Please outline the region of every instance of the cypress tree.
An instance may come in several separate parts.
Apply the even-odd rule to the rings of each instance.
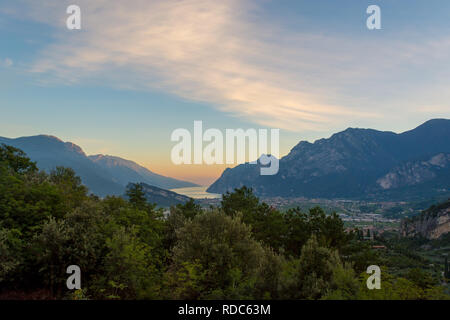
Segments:
[[[445,261],[444,276],[447,280],[448,279],[450,278],[450,269],[448,263],[448,255],[445,256]]]

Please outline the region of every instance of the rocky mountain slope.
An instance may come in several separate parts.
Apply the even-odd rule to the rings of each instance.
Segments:
[[[401,227],[402,235],[406,237],[415,237],[420,236],[429,239],[439,239],[441,236],[450,232],[450,198],[449,200],[436,206],[431,207],[415,217],[402,220]]]
[[[245,185],[254,189],[255,193],[261,196],[301,197],[316,198],[341,198],[389,200],[395,199],[399,200],[414,199],[437,195],[444,196],[450,192],[450,168],[449,164],[450,150],[450,120],[444,119],[431,120],[412,130],[399,134],[368,129],[351,128],[333,135],[327,139],[321,139],[311,143],[303,141],[294,147],[287,156],[280,159],[279,172],[273,176],[260,176],[259,165],[244,164],[224,171],[221,177],[208,188],[207,192],[223,193]]]

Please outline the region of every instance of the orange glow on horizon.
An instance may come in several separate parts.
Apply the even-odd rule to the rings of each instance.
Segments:
[[[200,185],[207,186],[211,184],[220,177],[223,171],[228,167],[232,167],[235,165],[205,165],[207,164],[197,165],[192,164],[190,165],[185,164],[179,165],[175,165],[171,163],[167,164],[160,164],[156,163],[148,164],[144,163],[143,165],[150,170],[155,173],[176,179],[183,180],[195,183]]]

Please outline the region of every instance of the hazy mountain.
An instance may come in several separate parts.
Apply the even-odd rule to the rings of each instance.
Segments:
[[[118,195],[123,193],[125,187],[112,181],[107,172],[102,168],[91,161],[85,154],[80,147],[72,143],[64,142],[54,136],[38,135],[40,136],[23,137],[15,139],[11,139],[0,137],[0,143],[2,143],[16,147],[24,151],[31,159],[37,163],[38,167],[42,170],[49,171],[58,166],[63,166],[72,168],[81,178],[84,184],[88,187],[90,191],[98,195],[103,196],[110,194]]]
[[[143,183],[139,183],[143,187],[143,191],[147,200],[151,203],[155,203],[162,207],[168,207],[179,204],[183,204],[191,199],[186,196],[167,190],[166,190]]]
[[[195,184],[158,175],[142,167],[131,161],[119,158],[108,156],[96,156],[88,157],[79,146],[69,142],[64,142],[54,136],[41,135],[37,136],[25,137],[13,139],[0,137],[0,142],[9,145],[19,148],[25,152],[38,166],[42,170],[49,171],[58,166],[63,166],[72,168],[81,178],[84,184],[88,187],[90,191],[100,196],[113,195],[120,195],[124,194],[126,185],[131,182],[143,182],[164,188],[188,187],[195,186]]]
[[[450,193],[450,167],[448,163],[450,152],[450,120],[442,119],[431,120],[412,130],[399,134],[368,129],[349,128],[326,139],[321,139],[311,143],[303,141],[296,145],[286,156],[281,159],[279,172],[273,176],[260,176],[259,165],[244,164],[224,171],[221,177],[208,188],[207,192],[222,193],[244,185],[252,187],[258,195],[271,196],[322,198],[361,198],[388,199],[419,198],[424,196]]]
[[[193,183],[179,180],[157,174],[143,167],[132,161],[108,155],[94,155],[88,157],[90,160],[99,165],[108,172],[114,181],[122,185],[126,185],[131,182],[134,183],[142,182],[147,184],[165,189],[169,189],[199,186]]]

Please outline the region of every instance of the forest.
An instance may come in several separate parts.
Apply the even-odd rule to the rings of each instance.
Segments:
[[[194,200],[172,207],[167,215],[155,204],[147,202],[141,184],[131,184],[123,197],[112,196],[100,198],[90,193],[71,168],[56,167],[51,173],[42,172],[21,150],[3,144],[0,148],[0,299],[71,299],[75,300],[132,299],[316,299],[351,300],[367,299],[408,300],[449,299],[441,278],[414,264],[415,258],[408,255],[411,251],[408,245],[391,240],[377,240],[388,245],[389,254],[373,249],[373,243],[362,240],[359,231],[346,232],[343,222],[336,213],[327,215],[319,206],[304,212],[298,208],[280,211],[261,201],[246,186],[224,194],[218,207],[202,208]],[[81,271],[81,289],[69,290],[66,285],[67,278],[66,267],[77,264]],[[365,272],[369,265],[381,266],[381,289],[369,290],[365,282],[370,275]]]

